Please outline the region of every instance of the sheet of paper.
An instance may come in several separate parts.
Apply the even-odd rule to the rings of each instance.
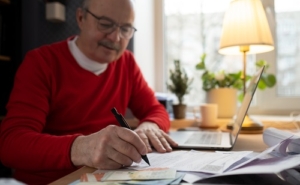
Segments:
[[[175,169],[179,171],[186,171],[203,172],[207,173],[216,174],[222,173],[225,169],[234,163],[247,155],[251,153],[251,151],[235,152],[226,153],[210,152],[188,151],[175,151],[168,153],[153,153],[147,154],[149,160],[151,164],[151,167],[164,167],[171,168]],[[128,168],[137,170],[151,168],[143,161],[139,164],[134,164]]]
[[[177,172],[176,175],[177,176],[173,179],[154,180],[143,180],[145,181],[138,180],[120,181],[110,182],[112,181],[102,182],[80,182],[80,180],[77,180],[73,182],[70,184],[68,185],[90,185],[94,184],[101,185],[112,185],[123,184],[140,185],[151,185],[155,184],[164,185],[178,185],[182,180],[185,175],[185,173],[179,172]],[[97,171],[93,172],[95,173],[99,172]]]
[[[116,182],[80,182],[75,185],[121,185],[124,183]]]
[[[272,156],[268,154],[276,150],[284,154],[287,146],[291,140],[287,139],[274,146],[267,149],[261,153],[256,154],[253,153],[244,158],[236,163],[235,166],[229,168],[229,170],[221,174],[214,175],[203,173],[192,173],[190,172],[185,175],[184,180],[190,183],[193,183],[202,179],[210,178],[214,177],[231,175],[252,174],[269,174],[278,173],[282,171],[287,169],[294,168],[300,165],[300,154],[296,155],[281,155],[277,157]]]
[[[292,155],[284,157],[280,157],[258,160],[252,162],[246,165],[241,168],[227,172],[217,176],[231,175],[246,174],[261,174],[278,173],[284,170],[296,167],[296,166],[300,165],[300,154],[296,155]]]
[[[270,153],[274,150],[278,150],[281,154],[285,156],[287,155],[286,152],[287,147],[291,140],[289,137],[288,139],[284,140],[281,142],[267,149],[254,157],[250,158],[249,160],[245,161],[242,163],[241,163],[230,169],[230,171],[241,167],[257,159],[262,158],[266,155]]]
[[[92,182],[115,181],[136,180],[141,180],[162,179],[174,179],[176,176],[176,171],[175,169],[165,168],[148,168],[150,169],[138,170],[140,171],[132,170],[98,170],[93,173],[86,173],[81,176],[80,181],[83,182]]]
[[[124,182],[123,184],[140,185],[152,185],[156,184],[161,185],[178,185],[181,181],[185,175],[185,173],[179,172],[177,172],[176,175],[177,176],[173,179],[156,180],[149,180],[139,181],[133,180]]]
[[[143,180],[162,179],[174,179],[176,176],[176,171],[175,169],[165,168],[164,169],[160,168],[151,168],[140,171],[114,171],[105,179],[106,181],[123,180]]]
[[[212,174],[203,173],[199,172],[187,172],[183,179],[184,181],[192,184],[202,179],[204,179],[212,176]]]

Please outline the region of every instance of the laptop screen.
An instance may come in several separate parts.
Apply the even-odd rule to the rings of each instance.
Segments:
[[[261,67],[252,78],[246,90],[246,95],[245,93],[243,101],[239,109],[237,114],[234,119],[233,124],[233,129],[231,133],[231,137],[232,143],[233,144],[236,142],[237,136],[239,133],[245,117],[248,109],[252,100],[253,96],[255,92],[259,81],[262,73],[263,73],[264,67]]]

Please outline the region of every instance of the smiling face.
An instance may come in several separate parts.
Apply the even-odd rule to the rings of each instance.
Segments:
[[[93,16],[103,17],[120,25],[133,25],[134,19],[134,14],[133,5],[131,0],[90,0],[87,7],[86,7],[90,13],[85,10],[81,8],[78,9],[76,15],[77,22],[80,29],[80,33],[76,43],[79,48],[87,57],[100,63],[109,63],[118,59],[122,54],[126,48],[129,42],[129,39],[121,38],[120,35],[120,28],[116,28],[113,32],[109,33],[105,33],[99,29],[99,21]]]

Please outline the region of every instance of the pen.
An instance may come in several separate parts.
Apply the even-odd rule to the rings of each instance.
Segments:
[[[118,112],[115,107],[111,109],[111,111],[114,115],[117,120],[121,126],[129,129],[132,130],[125,120],[123,116],[119,113]],[[146,155],[141,155],[142,158],[150,167],[150,163]]]

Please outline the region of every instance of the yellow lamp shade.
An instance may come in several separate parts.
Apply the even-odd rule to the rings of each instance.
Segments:
[[[223,27],[220,45],[219,53],[221,54],[230,55],[241,54],[241,46],[249,47],[249,52],[248,50],[246,54],[261,53],[270,51],[274,49],[274,45],[272,36],[266,16],[264,9],[260,0],[233,0],[230,4],[229,8],[226,12],[223,23]]]

